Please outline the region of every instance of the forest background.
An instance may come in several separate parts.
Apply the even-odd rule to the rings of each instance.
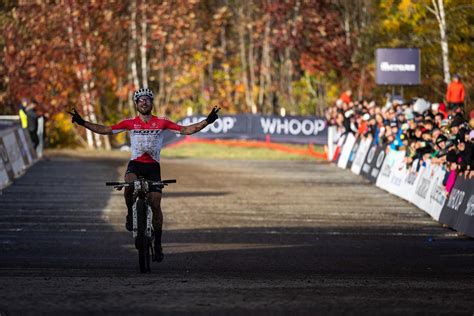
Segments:
[[[47,117],[49,146],[65,146],[77,143],[96,148],[111,148],[109,138],[74,130],[65,111],[75,107],[90,121],[111,124],[136,113],[130,96],[137,87],[149,87],[156,93],[155,106],[160,114],[176,120],[192,112],[205,114],[215,104],[220,104],[224,113],[280,114],[283,107],[288,115],[322,115],[327,106],[333,104],[342,91],[351,88],[355,99],[370,98],[383,105],[385,92],[390,92],[393,87],[375,85],[375,48],[413,47],[421,50],[421,86],[404,87],[405,98],[422,97],[432,102],[442,102],[451,74],[456,73],[460,75],[468,93],[467,102],[471,107],[473,80],[474,6],[470,0],[345,0],[192,0],[170,1],[132,0],[128,1],[26,0],[3,0],[0,4],[0,22],[2,33],[0,40],[0,114],[17,114],[21,99],[38,100],[40,113]]]

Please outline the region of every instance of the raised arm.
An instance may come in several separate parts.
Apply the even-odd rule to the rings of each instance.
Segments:
[[[186,135],[190,135],[200,131],[206,127],[207,125],[211,124],[218,119],[218,115],[217,114],[220,109],[216,106],[214,106],[214,107],[211,111],[206,119],[200,122],[191,125],[185,126],[184,125],[181,131],[181,134]]]
[[[84,120],[76,110],[75,107],[71,112],[67,112],[72,116],[72,123],[75,123],[88,129],[95,133],[106,135],[111,135],[112,133],[112,128],[109,126],[102,125],[89,122]]]
[[[181,131],[181,134],[186,135],[190,135],[200,131],[210,124],[205,120],[202,121],[191,125],[185,126],[184,125]]]

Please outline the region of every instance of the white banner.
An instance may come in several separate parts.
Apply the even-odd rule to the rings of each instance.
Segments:
[[[21,144],[17,143],[15,135],[14,130],[11,130],[10,133],[5,134],[2,138],[3,139],[3,143],[6,149],[7,154],[13,170],[14,177],[18,177],[22,174],[25,168],[22,155],[20,149]]]
[[[423,209],[422,206],[423,202],[428,199],[429,191],[431,184],[433,179],[431,174],[432,170],[430,161],[423,162],[424,166],[420,167],[418,174],[418,179],[417,184],[413,192],[410,202],[412,203],[421,209]]]
[[[44,144],[44,127],[45,121],[43,116],[40,116],[38,119],[38,130],[37,132],[39,141],[38,145],[36,149],[36,156],[39,158],[41,158],[43,154]]]
[[[426,199],[423,200],[419,207],[425,211],[433,218],[436,220],[439,220],[440,214],[446,200],[446,190],[443,184],[443,182],[446,172],[443,166],[436,165],[431,165],[431,169],[430,174],[431,183]]]
[[[376,185],[377,186],[385,190],[389,191],[390,185],[390,179],[395,168],[399,166],[403,161],[405,155],[405,151],[398,151],[390,149],[389,150],[382,166],[379,174],[377,178]]]
[[[418,165],[420,162],[417,158],[413,163],[410,168],[405,171],[405,176],[400,190],[396,193],[400,197],[408,201],[412,201],[415,193],[415,189],[418,184],[419,178],[420,180],[419,173],[423,167],[417,172]]]
[[[333,154],[332,161],[336,162],[341,152],[343,146],[345,142],[347,136],[345,135],[341,135],[338,140]]]
[[[335,143],[336,143],[338,138],[337,133],[337,127],[335,126],[329,126],[328,129],[328,160],[331,161],[333,157],[335,149]]]
[[[338,162],[338,167],[345,169],[347,165],[351,152],[356,140],[355,136],[351,133],[348,133],[346,139],[346,140],[342,148],[340,156]]]
[[[365,138],[367,139],[362,139],[361,141],[357,152],[353,163],[351,167],[351,171],[356,174],[360,174],[361,169],[364,162],[369,149],[372,142],[372,138],[370,137]]]
[[[405,152],[400,152],[397,155],[397,159],[391,171],[388,190],[391,193],[398,196],[401,196],[401,192],[404,190],[403,183],[407,173],[407,169],[404,160],[405,156]],[[399,154],[403,153],[403,155]]]

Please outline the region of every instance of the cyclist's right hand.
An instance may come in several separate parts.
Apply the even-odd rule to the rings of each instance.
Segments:
[[[73,110],[70,112],[66,112],[72,116],[72,118],[71,122],[73,123],[77,123],[79,125],[84,126],[85,122],[85,121],[80,115],[74,107]]]

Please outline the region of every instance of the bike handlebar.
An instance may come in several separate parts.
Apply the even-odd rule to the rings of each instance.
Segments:
[[[143,180],[149,183],[151,185],[159,186],[160,185],[166,185],[171,183],[175,183],[177,182],[176,179],[168,179],[170,180],[155,181]],[[133,182],[106,182],[105,185],[108,186],[128,186],[133,185]]]

